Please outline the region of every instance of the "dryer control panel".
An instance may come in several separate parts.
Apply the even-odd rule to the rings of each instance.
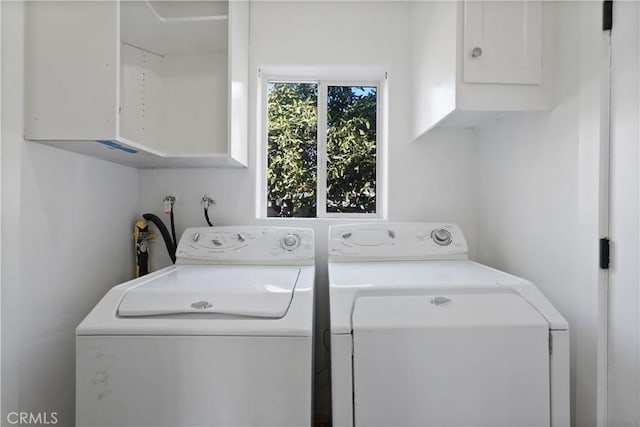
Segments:
[[[315,255],[313,230],[304,228],[248,226],[241,227],[229,226],[190,228],[186,229],[181,238],[176,252],[177,264],[261,264],[313,265]]]
[[[460,227],[455,224],[445,223],[376,222],[375,223],[339,225],[330,227],[328,245],[330,261],[334,262],[402,260],[457,259],[468,259],[468,247]]]

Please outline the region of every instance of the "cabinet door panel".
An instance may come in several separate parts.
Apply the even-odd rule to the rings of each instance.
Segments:
[[[464,83],[529,84],[540,84],[542,68],[541,46],[542,42],[542,3],[537,1],[464,1],[463,79]]]
[[[25,128],[26,138],[34,140],[84,140],[113,139],[116,135],[117,72],[117,30],[118,3],[114,1],[31,1],[25,3],[25,71],[26,75],[25,96],[26,103]]]
[[[248,92],[248,76],[249,62],[248,58],[249,30],[249,2],[238,1],[240,2],[229,2],[229,103],[228,107],[229,113],[229,122],[228,126],[229,132],[229,151],[232,157],[243,165],[247,165],[248,154],[247,150]]]

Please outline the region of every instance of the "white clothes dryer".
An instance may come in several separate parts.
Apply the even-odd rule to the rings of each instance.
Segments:
[[[337,426],[505,426],[570,426],[569,381],[569,331],[567,322],[535,286],[525,280],[469,260],[467,243],[459,227],[452,223],[378,223],[331,226],[329,233],[329,262],[333,425]]]
[[[268,227],[212,227],[187,229],[179,242],[176,265],[113,287],[76,329],[76,425],[81,426],[310,426],[312,415],[314,284],[314,237],[311,229]]]

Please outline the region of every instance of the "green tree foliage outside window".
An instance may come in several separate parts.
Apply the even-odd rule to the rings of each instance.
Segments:
[[[267,172],[268,194],[268,217],[316,217],[317,165],[317,125],[318,121],[317,100],[318,85],[314,83],[269,83],[268,92],[268,167]]]
[[[377,91],[375,87],[328,86],[327,171],[327,212],[344,213],[375,213],[376,203],[376,130]]]
[[[267,113],[268,151],[267,183],[268,187],[268,217],[315,217],[317,212],[318,108],[318,83],[307,83],[273,82],[268,84],[268,109]],[[375,213],[376,203],[376,137],[377,88],[368,86],[327,86],[327,148],[326,193],[327,198],[326,213]]]

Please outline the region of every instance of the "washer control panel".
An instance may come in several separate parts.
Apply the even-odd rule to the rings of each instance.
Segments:
[[[312,265],[315,259],[314,240],[313,230],[304,228],[247,226],[243,227],[231,227],[218,226],[214,227],[187,228],[181,238],[176,252],[177,264],[276,264],[299,265]]]
[[[375,223],[340,225],[330,227],[328,244],[330,261],[361,261],[449,259],[468,259],[468,247],[462,231],[456,224],[445,223],[377,222]]]

